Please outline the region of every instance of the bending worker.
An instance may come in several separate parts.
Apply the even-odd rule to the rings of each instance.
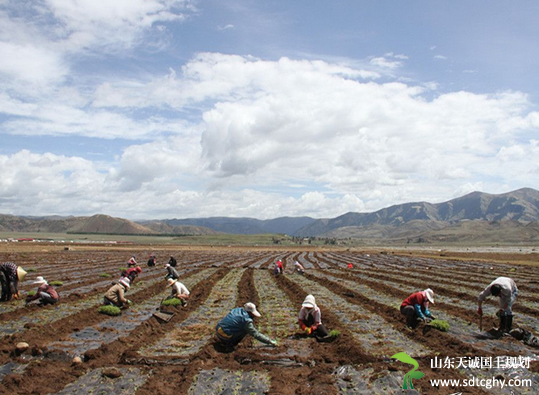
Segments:
[[[172,287],[172,291],[170,297],[168,298],[177,298],[181,300],[182,306],[186,306],[187,304],[187,300],[190,296],[190,292],[184,284],[180,282],[176,279],[169,278],[167,281],[169,287]]]
[[[254,317],[261,317],[254,304],[249,302],[242,307],[235,308],[216,325],[216,336],[221,343],[227,346],[235,346],[248,334],[261,342],[275,347],[278,343],[259,332],[254,326],[253,321]]]
[[[434,304],[434,293],[430,288],[423,291],[417,292],[412,294],[402,302],[400,309],[401,314],[406,317],[406,324],[408,328],[415,329],[419,325],[419,321],[424,321],[427,319],[436,319],[429,311],[429,303]]]
[[[104,297],[104,305],[112,305],[121,308],[126,308],[132,302],[124,297],[125,293],[130,287],[130,282],[128,278],[124,277],[118,283],[113,285],[106,293]]]
[[[50,304],[54,304],[58,302],[59,296],[57,292],[43,277],[39,276],[31,283],[39,286],[34,296],[27,296],[25,303],[27,304],[35,300],[39,299],[38,306],[44,306]]]
[[[27,273],[24,269],[18,266],[12,262],[6,262],[1,264],[0,265],[0,281],[2,290],[1,293],[1,301],[9,301],[13,298],[17,299],[21,296],[18,290],[18,283],[23,281]]]
[[[481,317],[483,313],[482,308],[482,304],[489,295],[499,297],[499,308],[497,315],[500,320],[500,330],[505,333],[508,333],[512,328],[513,319],[512,308],[514,302],[518,294],[518,289],[515,283],[511,278],[505,277],[499,277],[486,287],[478,296],[478,313]]]
[[[167,271],[167,275],[164,277],[167,279],[179,279],[180,276],[178,272],[174,267],[167,263],[165,266],[165,267]]]
[[[299,312],[298,324],[303,331],[308,335],[316,336],[317,340],[328,336],[328,331],[322,323],[321,318],[321,313],[320,308],[316,304],[314,295],[307,295],[305,299]]]

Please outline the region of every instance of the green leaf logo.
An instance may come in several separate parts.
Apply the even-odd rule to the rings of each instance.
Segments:
[[[419,366],[416,360],[415,360],[405,353],[401,352],[390,357],[400,361],[414,366],[414,368],[404,375],[403,384],[402,389],[414,389],[412,379],[419,379],[424,377],[424,373],[417,370]]]

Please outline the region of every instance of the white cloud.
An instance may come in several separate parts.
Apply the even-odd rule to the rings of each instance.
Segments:
[[[218,26],[218,30],[224,30],[233,29],[236,27],[232,24],[228,24],[224,26]]]
[[[270,218],[281,215],[336,216],[348,211],[372,211],[392,204],[431,197],[431,202],[480,185],[494,192],[502,185],[532,185],[537,175],[537,141],[532,139],[539,128],[539,117],[528,97],[520,92],[503,92],[491,95],[480,95],[464,91],[441,94],[428,101],[424,96],[425,88],[407,83],[377,83],[364,70],[320,61],[297,61],[286,58],[270,61],[249,57],[204,53],[196,56],[177,73],[130,81],[109,81],[91,93],[66,90],[62,100],[26,104],[2,93],[0,103],[5,113],[19,116],[3,123],[3,129],[14,134],[91,136],[101,138],[143,139],[147,143],[125,147],[118,160],[109,163],[107,169],[82,159],[33,154],[26,151],[2,159],[0,170],[6,176],[0,189],[0,211],[21,212],[31,197],[40,201],[35,211],[50,214],[60,201],[67,213],[98,212],[131,218],[231,215]],[[167,117],[133,116],[135,109],[142,109],[151,114],[161,110],[168,112]],[[34,178],[26,198],[20,188],[28,177]],[[300,186],[301,195],[287,196],[285,189]],[[80,199],[81,192],[91,184],[92,192]],[[62,186],[42,193],[47,184]],[[32,163],[46,163],[37,170]],[[182,120],[185,113],[189,113],[189,121]]]
[[[448,58],[446,56],[440,55],[435,55],[434,58],[436,60],[447,60]]]
[[[9,79],[14,79],[41,85],[52,83],[59,82],[65,77],[69,70],[68,66],[64,61],[61,55],[45,48],[41,48],[30,45],[19,45],[11,43],[0,42],[0,57],[2,60],[0,63],[0,77],[3,73]]]
[[[385,57],[375,57],[370,60],[370,64],[376,67],[383,68],[381,69],[395,70],[401,67],[403,62],[399,61],[391,60]]]
[[[66,47],[73,52],[85,47],[117,48],[121,46],[129,47],[136,45],[141,33],[151,28],[155,23],[182,20],[186,18],[186,14],[193,11],[194,7],[189,0],[117,0],[113,1],[101,0],[44,0],[44,3],[57,20],[61,22],[61,27],[58,31],[59,38],[64,39]]]

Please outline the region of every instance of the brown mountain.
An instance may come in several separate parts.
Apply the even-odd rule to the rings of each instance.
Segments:
[[[173,227],[166,225],[165,227],[153,226],[147,226],[124,219],[120,218],[116,218],[106,215],[99,214],[89,217],[55,217],[51,219],[53,217],[19,217],[11,215],[4,215],[0,214],[0,231],[25,232],[60,233],[90,233],[113,234],[182,234],[199,235],[220,233],[213,230],[201,227],[191,226],[183,226]]]

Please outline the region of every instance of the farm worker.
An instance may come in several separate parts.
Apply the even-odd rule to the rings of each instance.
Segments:
[[[7,262],[0,264],[0,281],[2,289],[1,293],[1,297],[0,301],[9,301],[13,298],[17,299],[21,296],[18,290],[18,283],[23,281],[27,273],[22,267],[18,266],[12,262]]]
[[[142,270],[140,266],[136,266],[138,267],[130,268],[129,268],[123,272],[122,273],[122,278],[124,278],[124,277],[129,279],[130,283],[133,283],[136,277],[138,277],[139,274],[142,273]]]
[[[307,295],[305,299],[299,312],[298,323],[300,327],[307,335],[312,336],[316,336],[316,338],[323,338],[328,336],[328,331],[322,323],[321,318],[321,313],[320,309],[316,304],[315,297],[312,295]]]
[[[128,266],[131,267],[133,267],[137,265],[137,262],[135,258],[136,258],[135,255],[133,255],[128,262]]]
[[[296,260],[294,263],[295,268],[296,272],[300,274],[304,274],[305,272],[305,268]]]
[[[177,265],[177,260],[171,255],[168,263],[170,266],[175,268]]]
[[[180,276],[177,270],[169,264],[166,264],[165,266],[167,270],[167,275],[164,277],[167,279],[179,279]]]
[[[283,273],[283,265],[280,259],[275,262],[274,271],[274,275],[277,276]]]
[[[126,299],[124,295],[130,287],[130,282],[128,278],[122,278],[118,283],[113,285],[105,294],[104,299],[104,305],[113,305],[122,308],[128,307],[126,306],[132,303],[130,300]]]
[[[216,336],[221,343],[228,346],[236,346],[247,334],[264,343],[275,347],[277,342],[262,334],[254,327],[253,320],[256,317],[261,317],[261,314],[257,311],[256,307],[253,303],[249,302],[242,307],[232,309],[229,314],[220,321],[216,326]]]
[[[489,295],[499,297],[499,309],[497,313],[500,320],[500,330],[505,333],[508,333],[512,328],[513,319],[512,308],[514,302],[518,294],[518,289],[515,283],[511,278],[505,277],[499,277],[486,287],[478,296],[478,308],[477,312],[481,317],[483,313],[482,308],[482,304]]]
[[[154,267],[156,264],[156,259],[155,255],[150,255],[149,259],[147,263],[148,267]]]
[[[175,279],[170,278],[167,280],[169,288],[170,287],[172,287],[171,298],[177,298],[181,300],[182,304],[182,306],[186,306],[187,304],[187,299],[189,299],[190,293],[186,286],[182,283]]]
[[[400,309],[401,314],[406,317],[406,325],[410,328],[415,329],[418,325],[420,321],[424,321],[427,319],[436,319],[429,311],[429,303],[434,304],[434,293],[430,288],[423,291],[417,292],[412,294],[402,302]]]
[[[54,304],[58,302],[59,296],[57,292],[43,277],[39,276],[36,280],[31,283],[39,286],[38,287],[36,294],[32,296],[28,296],[26,299],[26,304],[27,304],[35,300],[39,299],[38,305],[43,306],[49,304]]]

